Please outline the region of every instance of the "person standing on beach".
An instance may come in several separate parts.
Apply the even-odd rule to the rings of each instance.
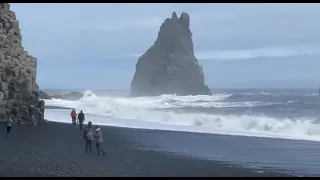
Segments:
[[[10,136],[13,123],[13,120],[9,117],[6,123],[6,133],[5,137],[6,139],[9,135]]]
[[[85,120],[85,116],[82,110],[81,110],[79,114],[78,115],[78,119],[80,130],[81,132],[83,129],[83,123]]]
[[[83,136],[85,140],[85,153],[88,153],[88,151],[91,152],[92,150],[92,142],[94,139],[92,124],[91,120],[90,122],[89,120],[88,125],[86,129],[84,129],[83,134],[84,132]]]
[[[75,110],[76,109],[72,109],[71,113],[72,123],[76,128],[76,122],[77,114]]]
[[[98,157],[100,155],[100,151],[104,157],[106,153],[105,153],[101,147],[100,147],[102,142],[103,142],[102,132],[99,126],[96,126],[95,129],[94,135],[96,143],[96,148]]]
[[[34,124],[34,117],[35,109],[33,105],[30,105],[28,109],[29,117],[29,124],[32,128]]]

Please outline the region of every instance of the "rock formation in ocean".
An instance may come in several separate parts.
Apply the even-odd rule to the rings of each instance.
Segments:
[[[44,101],[39,100],[39,88],[36,82],[36,77],[37,59],[30,55],[28,53],[22,46],[22,36],[19,27],[19,23],[14,12],[10,10],[10,6],[9,3],[0,3],[0,72],[1,76],[0,83],[0,121],[2,121],[9,116],[13,118],[15,123],[23,123],[27,122],[28,116],[28,106],[33,105],[36,111],[35,117],[35,125],[40,124],[44,122]],[[35,39],[37,37],[35,32]]]
[[[204,84],[204,76],[202,68],[198,63],[198,61],[194,54],[194,51],[192,38],[192,34],[190,30],[190,18],[188,14],[183,12],[179,18],[175,12],[173,12],[172,17],[167,19],[162,23],[157,39],[152,46],[139,59],[136,65],[136,70],[131,85],[131,89],[130,96],[155,96],[163,94],[192,95],[211,95],[210,89]]]
[[[50,97],[56,99],[71,100],[80,100],[84,95],[84,94],[77,92],[71,92],[71,93],[60,95],[54,95]]]
[[[80,100],[84,95],[84,94],[77,92],[72,92],[67,94],[63,94],[53,95],[51,96],[49,95],[45,92],[41,90],[39,92],[39,98],[42,99],[50,100],[54,98],[54,99],[71,100]]]
[[[52,99],[51,96],[48,95],[48,94],[41,90],[39,90],[39,97],[40,99],[44,99],[48,100]]]

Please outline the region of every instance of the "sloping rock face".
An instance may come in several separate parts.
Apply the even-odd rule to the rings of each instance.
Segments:
[[[42,99],[51,100],[52,99],[48,94],[43,91],[39,90],[39,98]]]
[[[152,47],[147,50],[139,59],[136,65],[136,70],[131,85],[131,89],[130,96],[155,96],[163,94],[190,95],[211,95],[210,89],[204,84],[204,76],[202,68],[198,63],[198,61],[194,54],[194,51],[192,38],[192,34],[189,27],[190,25],[190,16],[186,13],[182,13],[179,19],[174,11],[171,18],[167,18],[162,24],[158,33],[158,37]]]
[[[23,123],[28,121],[28,107],[32,105],[35,107],[35,125],[40,124],[44,121],[44,101],[39,101],[39,88],[36,83],[36,77],[37,59],[29,55],[22,46],[21,41],[22,39],[18,21],[16,20],[16,16],[14,12],[10,10],[10,5],[7,3],[0,3],[0,75],[0,121],[4,120],[9,116],[13,118],[15,122]]]

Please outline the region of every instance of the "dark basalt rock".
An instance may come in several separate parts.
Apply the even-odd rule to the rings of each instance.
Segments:
[[[130,96],[155,96],[163,94],[190,95],[211,95],[210,89],[204,84],[204,76],[202,68],[198,63],[198,61],[194,54],[194,51],[192,38],[192,34],[190,30],[190,16],[185,12],[181,14],[180,19],[174,11],[171,18],[167,18],[162,24],[156,41],[139,59],[136,65],[136,70],[131,85],[131,89]]]
[[[11,117],[17,123],[26,123],[29,117],[28,112],[28,107],[32,105],[34,106],[36,111],[34,125],[40,124],[44,122],[44,101],[39,99],[40,92],[36,80],[37,59],[28,54],[24,49],[22,45],[22,38],[18,22],[15,14],[12,10],[11,12],[9,3],[0,3],[0,78],[0,121],[3,121],[9,117]]]

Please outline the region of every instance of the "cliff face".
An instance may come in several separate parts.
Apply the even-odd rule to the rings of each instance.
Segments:
[[[39,101],[39,88],[36,83],[36,77],[37,59],[28,54],[22,46],[21,41],[22,39],[19,27],[19,23],[16,19],[15,13],[10,10],[10,5],[7,3],[0,3],[0,72],[1,76],[0,81],[0,120],[2,121],[10,115],[16,123],[19,122],[23,123],[27,121],[28,117],[28,107],[32,104],[35,108],[36,112],[35,125],[44,122],[43,116],[44,114],[44,101]]]
[[[136,65],[136,70],[131,85],[131,96],[155,96],[163,94],[192,95],[211,95],[209,88],[204,83],[204,76],[202,68],[198,63],[197,59],[194,55],[192,36],[189,26],[190,26],[190,16],[186,13],[182,13],[179,19],[174,11],[171,18],[167,18],[163,23],[160,28],[157,39],[151,48],[148,49],[139,59]]]

